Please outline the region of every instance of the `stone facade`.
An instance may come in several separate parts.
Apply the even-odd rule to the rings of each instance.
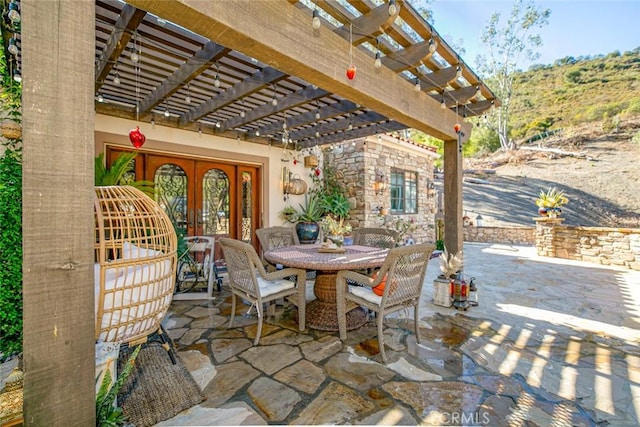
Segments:
[[[494,243],[500,243],[522,245],[536,245],[535,227],[526,227],[522,226],[516,227],[501,227],[485,226],[481,227],[467,226],[463,228],[464,241],[471,242]]]
[[[370,137],[337,144],[323,151],[323,159],[342,174],[352,208],[348,219],[353,227],[384,227],[400,218],[405,221],[412,221],[416,230],[407,234],[404,238],[410,238],[417,243],[435,241],[434,215],[436,210],[435,190],[429,189],[429,184],[433,182],[434,159],[438,156],[422,147],[384,135],[380,138]],[[388,183],[393,168],[417,173],[418,180],[417,205],[417,213],[396,215],[384,212],[390,208],[391,197],[389,187],[381,194],[376,194],[373,185],[376,179],[376,174],[382,173]]]
[[[536,218],[536,246],[538,255],[583,261],[606,265],[614,265],[629,268],[635,270],[640,270],[640,229],[593,227],[569,226],[562,225],[562,218]]]

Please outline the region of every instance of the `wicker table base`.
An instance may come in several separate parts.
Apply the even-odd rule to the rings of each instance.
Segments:
[[[307,326],[313,329],[327,331],[338,331],[337,305],[336,302],[336,272],[329,272],[317,271],[314,287],[314,294],[317,299],[308,303],[306,309],[306,320]],[[350,330],[356,329],[364,325],[368,321],[366,311],[362,308],[353,303],[353,309],[347,312],[347,329]]]

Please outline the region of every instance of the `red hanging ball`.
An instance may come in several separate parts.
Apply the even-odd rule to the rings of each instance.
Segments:
[[[319,168],[316,168],[314,172],[316,176],[320,176],[321,171],[320,170]]]
[[[349,80],[353,80],[355,78],[356,72],[356,66],[353,64],[352,64],[347,68],[346,73],[347,77]]]
[[[461,125],[458,123],[457,122],[454,126],[454,130],[457,134],[458,133],[461,131]]]
[[[293,162],[294,165],[297,165],[298,162],[297,159],[294,159]]]
[[[136,126],[136,129],[132,129],[129,133],[129,138],[133,146],[138,149],[143,146],[144,142],[145,144],[146,139],[145,135],[139,130],[139,126]]]

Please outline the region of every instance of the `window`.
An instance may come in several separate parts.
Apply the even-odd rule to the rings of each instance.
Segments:
[[[417,213],[417,185],[418,177],[416,172],[405,171],[397,169],[393,169],[391,172],[390,184],[391,202],[391,214],[398,214]]]

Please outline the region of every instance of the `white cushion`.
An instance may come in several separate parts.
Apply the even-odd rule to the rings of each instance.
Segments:
[[[172,286],[172,277],[170,273],[170,260],[162,260],[138,266],[120,267],[122,274],[105,281],[104,286],[103,317],[99,320],[101,329],[116,327],[123,322],[128,322],[148,315],[154,312],[163,312],[162,308],[168,306],[172,298],[172,291],[161,300],[157,300],[161,294],[167,292],[168,288]],[[107,333],[100,333],[99,341],[114,341],[117,331],[120,336],[134,334],[146,328],[147,323],[151,324],[152,318],[145,321],[132,324],[117,329],[112,329]],[[98,270],[95,282],[95,310],[97,315],[100,302],[99,298],[101,290]]]
[[[357,296],[375,304],[380,305],[382,300],[382,297],[374,293],[370,287],[364,286],[349,286],[349,292]]]
[[[155,257],[163,254],[163,252],[150,249],[142,248],[124,240],[123,245],[123,259],[127,260],[141,258]]]
[[[125,267],[104,267],[105,277],[105,281],[113,280],[118,277],[123,275],[125,271]],[[94,263],[94,279],[99,286],[100,274],[101,269],[100,263]]]
[[[280,279],[275,280],[271,281],[266,280],[258,276],[257,279],[258,285],[260,289],[260,293],[262,297],[266,297],[273,294],[289,289],[294,288],[296,284],[290,280]]]

